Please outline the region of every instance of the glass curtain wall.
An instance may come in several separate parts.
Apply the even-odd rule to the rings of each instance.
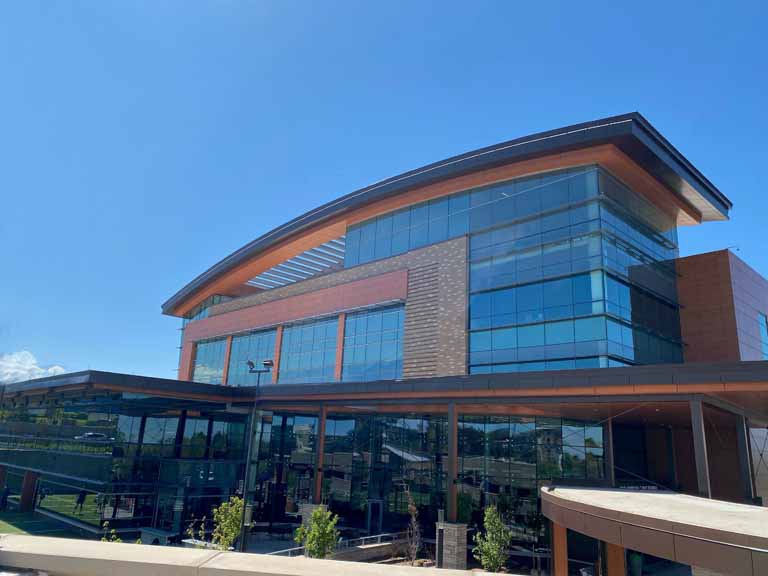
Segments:
[[[235,386],[256,386],[259,377],[259,373],[250,373],[247,362],[252,361],[258,369],[263,369],[263,360],[274,360],[275,348],[276,329],[271,329],[233,337],[231,348],[228,373],[228,384]],[[270,379],[270,374],[261,374],[261,383],[268,383]]]
[[[404,306],[391,307],[369,310],[348,314],[345,321],[342,380],[347,381],[369,381],[400,378],[402,374]]]
[[[286,326],[283,331],[278,383],[308,383],[333,381],[335,374],[336,346],[338,327],[338,316],[294,325]]]
[[[187,418],[185,412],[176,410],[176,414],[154,413],[146,408],[146,399],[117,394],[95,394],[76,398],[61,398],[47,405],[33,406],[5,406],[0,415],[0,464],[41,471],[35,504],[38,508],[99,527],[107,520],[115,528],[154,526],[182,531],[182,514],[203,512],[196,517],[210,516],[210,508],[226,498],[236,484],[243,451],[244,416],[214,413]],[[12,501],[19,498],[19,493],[10,485]]]
[[[259,415],[259,420],[254,439],[254,445],[259,452],[249,489],[254,492],[254,516],[260,521],[272,524],[296,518],[299,504],[311,501],[314,490],[314,483],[318,422],[318,416],[289,413],[272,413],[264,412]]]
[[[323,497],[334,511],[341,516],[340,525],[373,533],[402,528],[407,524],[408,490],[418,507],[421,524],[425,530],[432,531],[437,517],[437,510],[445,507],[445,470],[447,454],[446,420],[444,416],[422,415],[357,415],[329,414],[326,421]]]
[[[196,345],[193,370],[192,380],[196,382],[211,384],[222,384],[224,369],[226,342],[225,338],[211,340],[198,342]]]
[[[535,190],[539,199],[527,198],[523,206],[515,205],[516,191],[497,201],[492,228],[470,235],[470,344],[468,364],[471,373],[588,368],[682,361],[679,318],[672,261],[677,255],[675,223],[672,219],[600,169],[593,168],[582,174],[568,176],[544,175],[535,187],[527,178],[522,182],[523,190]],[[505,216],[511,223],[500,222]]]
[[[508,181],[421,203],[350,227],[347,236],[347,266],[357,265],[465,234],[470,235],[470,330],[479,332],[470,336],[470,373],[598,367],[682,361],[679,321],[673,261],[677,256],[677,233],[674,219],[598,167],[587,166]]]
[[[556,418],[493,416],[461,416],[459,420],[459,475],[458,516],[460,522],[482,523],[483,509],[489,505],[495,504],[510,524],[516,543],[537,543],[545,535],[545,525],[539,514],[538,489],[548,481],[565,479],[600,483],[604,477],[602,426]]]

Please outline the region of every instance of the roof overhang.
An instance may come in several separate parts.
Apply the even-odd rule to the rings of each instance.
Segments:
[[[404,192],[471,173],[504,165],[585,148],[609,144],[617,148],[671,192],[679,203],[687,206],[700,216],[699,221],[726,220],[732,203],[678,151],[639,113],[630,113],[532,135],[466,153],[407,172],[353,192],[308,212],[265,234],[244,246],[205,271],[182,288],[162,305],[163,314],[177,315],[194,306],[206,287],[256,256],[339,215]]]

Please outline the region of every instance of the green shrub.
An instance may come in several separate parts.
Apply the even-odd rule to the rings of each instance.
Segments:
[[[309,523],[309,527],[302,525],[296,530],[295,541],[305,547],[305,555],[312,558],[326,558],[334,552],[339,536],[339,531],[335,528],[338,521],[338,516],[333,514],[329,511],[321,508],[316,508],[313,512]]]
[[[243,510],[243,499],[237,496],[232,496],[229,500],[213,510],[214,518],[214,529],[212,537],[212,541],[215,546],[221,550],[228,550],[234,543],[240,535]]]
[[[511,533],[504,523],[496,507],[492,505],[485,509],[484,517],[485,533],[475,533],[473,555],[481,564],[484,570],[491,572],[498,572],[505,566],[509,556],[508,552],[512,537]]]

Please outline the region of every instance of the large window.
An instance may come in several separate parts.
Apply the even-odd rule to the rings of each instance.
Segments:
[[[494,208],[493,221],[486,230],[475,232],[470,237],[470,327],[469,368],[471,373],[507,372],[617,366],[682,361],[678,307],[676,303],[675,273],[671,263],[677,254],[675,221],[601,169],[595,169],[599,194],[573,197],[565,194],[552,194],[549,187],[540,188],[542,211],[533,209],[523,218],[520,211],[511,212],[504,223],[501,203]]]
[[[196,346],[192,381],[211,384],[221,384],[223,376],[225,357],[226,339],[220,339],[198,342]]]
[[[334,317],[285,327],[283,332],[278,381],[282,383],[304,383],[329,382],[334,380],[338,323],[338,317]]]
[[[369,415],[329,414],[326,423],[323,480],[323,501],[327,501],[335,512],[339,513],[345,526],[366,527],[370,518],[370,530],[377,532],[405,526],[407,522],[408,490],[419,511],[420,520],[427,530],[436,523],[438,510],[445,507],[447,448],[446,417],[437,415]],[[369,517],[366,513],[368,506],[382,506],[383,525],[379,525],[378,507]]]
[[[345,324],[342,379],[346,381],[368,381],[399,378],[402,374],[404,306],[398,306],[354,313],[347,315]]]
[[[235,386],[256,386],[259,377],[259,373],[250,373],[247,362],[251,361],[261,370],[263,360],[270,360],[274,359],[276,330],[272,329],[233,337],[230,355],[227,384]],[[262,383],[268,382],[269,374],[261,374]]]
[[[589,273],[508,288],[472,294],[470,298],[470,372],[477,373],[592,368],[639,363],[680,362],[681,354],[676,307],[598,270]],[[608,361],[611,355],[617,362]]]
[[[537,505],[539,483],[546,480],[569,479],[598,481],[604,477],[603,456],[603,431],[600,425],[557,418],[464,415],[459,418],[459,487],[458,506],[460,522],[481,522],[483,508],[495,504],[513,527],[516,541],[535,542],[544,532]]]
[[[576,203],[597,195],[597,174],[594,168],[586,167],[513,180],[420,203],[404,209],[377,217],[349,228],[346,235],[345,266],[352,266],[391,256],[521,218],[526,218],[563,204]]]
[[[209,425],[209,418],[186,418],[182,440],[181,451],[181,458],[201,458],[206,457]]]
[[[763,359],[768,359],[768,318],[765,314],[759,313],[759,325],[761,344],[761,350]]]

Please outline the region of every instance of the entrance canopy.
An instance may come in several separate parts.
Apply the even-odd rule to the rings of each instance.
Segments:
[[[715,571],[722,574],[757,575],[768,574],[768,508],[739,504],[663,491],[654,491],[558,487],[544,487],[542,491],[542,511],[553,523],[614,545],[674,561]]]

